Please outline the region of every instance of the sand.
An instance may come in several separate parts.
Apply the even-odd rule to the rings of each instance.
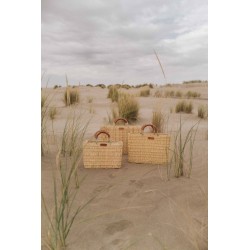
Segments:
[[[195,249],[207,249],[207,219],[208,167],[208,120],[203,118],[200,122],[194,146],[192,174],[190,178],[185,177],[175,178],[173,171],[168,181],[166,167],[146,164],[136,164],[128,163],[127,156],[123,156],[122,169],[85,169],[81,163],[78,170],[79,179],[86,176],[79,189],[75,202],[75,207],[94,196],[96,197],[77,217],[68,238],[68,249],[104,250],[129,249],[135,250],[180,249],[188,250]],[[80,103],[71,107],[65,107],[63,100],[63,94],[66,88],[51,89],[47,88],[42,90],[45,94],[49,94],[50,100],[50,106],[56,106],[58,112],[53,123],[53,127],[56,138],[60,137],[69,114],[73,112],[81,114],[85,121],[91,118],[85,137],[90,138],[103,125],[107,123],[107,113],[110,113],[111,101],[107,97],[108,89],[102,89],[98,87],[90,87],[80,86]],[[167,131],[176,131],[179,124],[180,114],[172,113],[170,111],[180,99],[174,98],[157,98],[152,96],[156,89],[152,89],[150,97],[136,97],[140,105],[140,119],[136,124],[141,125],[151,122],[152,110],[156,107],[162,107],[169,117]],[[56,169],[56,160],[57,148],[52,131],[52,122],[47,120],[47,129],[48,143],[45,156],[41,158],[42,192],[49,208],[53,207],[53,185],[52,176]],[[194,108],[192,114],[182,114],[184,134],[193,125],[198,122],[197,110],[199,105],[208,103],[207,84],[181,84],[175,87],[159,88],[159,90],[179,90],[184,93],[190,90],[201,93],[200,98],[187,100],[192,101]],[[47,231],[47,223],[46,216],[42,213],[42,240],[46,239]],[[127,91],[135,94],[139,93],[140,89],[131,89]],[[92,103],[88,102],[93,97]],[[46,249],[43,243],[42,249]]]

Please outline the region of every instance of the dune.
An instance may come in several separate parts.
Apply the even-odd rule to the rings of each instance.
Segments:
[[[165,133],[173,134],[177,131],[180,121],[180,113],[174,113],[175,105],[181,100],[191,101],[193,105],[193,110],[191,114],[182,113],[181,118],[183,122],[183,133],[186,134],[189,129],[200,120],[195,140],[193,154],[193,164],[190,178],[183,176],[176,178],[173,169],[168,173],[166,166],[160,165],[140,164],[128,163],[127,154],[122,157],[122,167],[118,169],[85,169],[81,160],[77,171],[78,179],[84,179],[79,188],[74,203],[74,208],[90,199],[95,197],[77,216],[68,236],[68,249],[108,250],[117,249],[151,250],[156,249],[207,249],[208,204],[207,200],[208,190],[208,119],[201,119],[197,116],[199,105],[208,105],[208,89],[207,84],[201,83],[181,84],[150,89],[150,96],[144,97],[139,97],[140,89],[121,90],[135,95],[140,105],[139,118],[135,125],[141,125],[151,123],[153,110],[160,107],[168,117],[168,122]],[[46,124],[45,147],[45,155],[41,157],[42,192],[50,212],[52,212],[54,202],[53,187],[53,173],[59,173],[56,164],[56,158],[58,150],[58,144],[62,135],[65,123],[72,113],[81,117],[84,125],[88,120],[89,122],[84,139],[92,138],[95,132],[108,122],[108,113],[111,113],[111,107],[115,105],[107,96],[108,88],[79,86],[80,102],[69,107],[64,106],[63,97],[66,88],[47,88],[42,90],[43,94],[48,96],[49,102],[49,107],[56,107],[57,112],[53,121],[48,118]],[[183,92],[182,98],[158,97],[153,96],[157,90],[163,93],[167,90]],[[47,240],[48,220],[43,212],[42,217],[42,240]],[[201,94],[198,98],[185,98],[186,91],[195,91]],[[43,242],[42,249],[47,249]]]

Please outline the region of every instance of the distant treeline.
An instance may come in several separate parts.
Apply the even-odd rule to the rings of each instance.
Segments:
[[[177,85],[173,83],[168,83],[163,85],[159,85],[151,83],[145,83],[136,85],[126,84],[119,84],[121,83],[107,85],[103,84],[95,84],[97,85],[89,84],[80,84],[80,83],[77,85],[72,85],[71,87],[87,86],[88,87],[99,87],[103,89],[108,88],[108,90],[111,86],[115,86],[117,89],[122,88],[126,89],[135,88],[147,87],[152,89],[153,88],[158,86],[161,87],[169,87]],[[183,81],[183,84],[200,83],[208,83],[208,81],[206,79],[205,81],[201,80],[191,80],[189,81]],[[54,89],[63,87],[60,85],[54,85]]]
[[[86,86],[90,87],[94,87],[109,88],[112,86],[116,87],[117,88],[125,88],[123,89],[138,88],[145,87],[154,88],[154,84],[150,83],[146,83],[137,85],[121,84],[112,84],[105,86],[107,85],[101,84],[94,85],[90,84],[86,84]]]
[[[189,81],[183,81],[183,84],[198,83],[208,83],[208,81],[207,80],[201,81],[203,80],[191,80]]]

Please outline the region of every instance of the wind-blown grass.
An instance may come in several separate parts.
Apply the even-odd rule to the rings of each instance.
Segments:
[[[166,126],[168,122],[169,116],[166,115],[161,108],[155,108],[153,111],[152,115],[152,119],[151,123],[155,126],[156,126],[158,132],[161,133],[165,132]]]
[[[208,108],[206,104],[206,106],[204,105],[200,105],[198,108],[198,117],[202,119],[206,119],[208,116]]]
[[[146,90],[141,90],[140,92],[140,96],[143,97],[148,97],[150,94],[150,89],[144,89]]]
[[[80,100],[80,96],[78,87],[73,88],[68,86],[67,86],[65,91],[64,94],[64,102],[66,106],[68,106],[78,103]]]
[[[175,112],[177,113],[182,112],[188,113],[192,113],[193,107],[192,103],[191,102],[187,103],[185,102],[187,101],[181,101],[177,103],[175,108]]]
[[[112,102],[117,102],[118,100],[119,94],[118,90],[116,86],[111,85],[109,88],[109,90],[107,98],[110,98]]]
[[[125,94],[121,93],[120,95],[119,93],[118,104],[118,109],[119,117],[121,117],[126,119],[129,121],[135,121],[138,119],[139,111],[139,104],[135,97],[129,94]]]
[[[56,159],[56,163],[58,171],[58,178],[54,173],[53,178],[53,212],[50,214],[47,204],[42,193],[42,197],[43,211],[48,221],[48,236],[44,243],[48,249],[54,250],[65,249],[68,244],[67,239],[76,218],[79,214],[95,197],[92,198],[77,206],[75,198],[78,190],[72,186],[74,182],[72,181],[75,177],[75,185],[78,189],[80,184],[84,179],[78,182],[77,171],[78,167],[82,159],[82,143],[88,122],[83,125],[79,117],[74,116],[72,119],[68,119],[65,125],[59,150]]]
[[[174,145],[172,150],[173,154],[172,162],[174,166],[175,176],[177,178],[184,175],[184,163],[186,164],[186,176],[189,177],[191,176],[193,156],[193,149],[195,141],[196,134],[198,129],[199,121],[191,127],[188,131],[186,135],[183,134],[183,128],[182,130],[183,124],[180,116],[180,120],[179,127],[174,137]],[[189,155],[188,162],[184,162],[184,158],[187,148],[188,144],[189,146]]]
[[[201,96],[201,94],[195,91],[189,91],[184,95],[188,98],[197,98]]]

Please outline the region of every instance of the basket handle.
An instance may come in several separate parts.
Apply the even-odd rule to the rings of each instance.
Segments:
[[[107,132],[103,130],[100,130],[96,132],[94,136],[97,140],[99,138],[97,137],[101,134],[106,134],[110,140],[110,134]]]
[[[124,121],[125,124],[128,124],[128,121],[124,118],[118,118],[114,120],[115,125],[118,121]]]
[[[146,124],[144,125],[143,125],[141,129],[143,133],[145,131],[143,130],[147,127],[151,127],[154,131],[154,133],[157,133],[157,129],[155,125],[151,124]]]

